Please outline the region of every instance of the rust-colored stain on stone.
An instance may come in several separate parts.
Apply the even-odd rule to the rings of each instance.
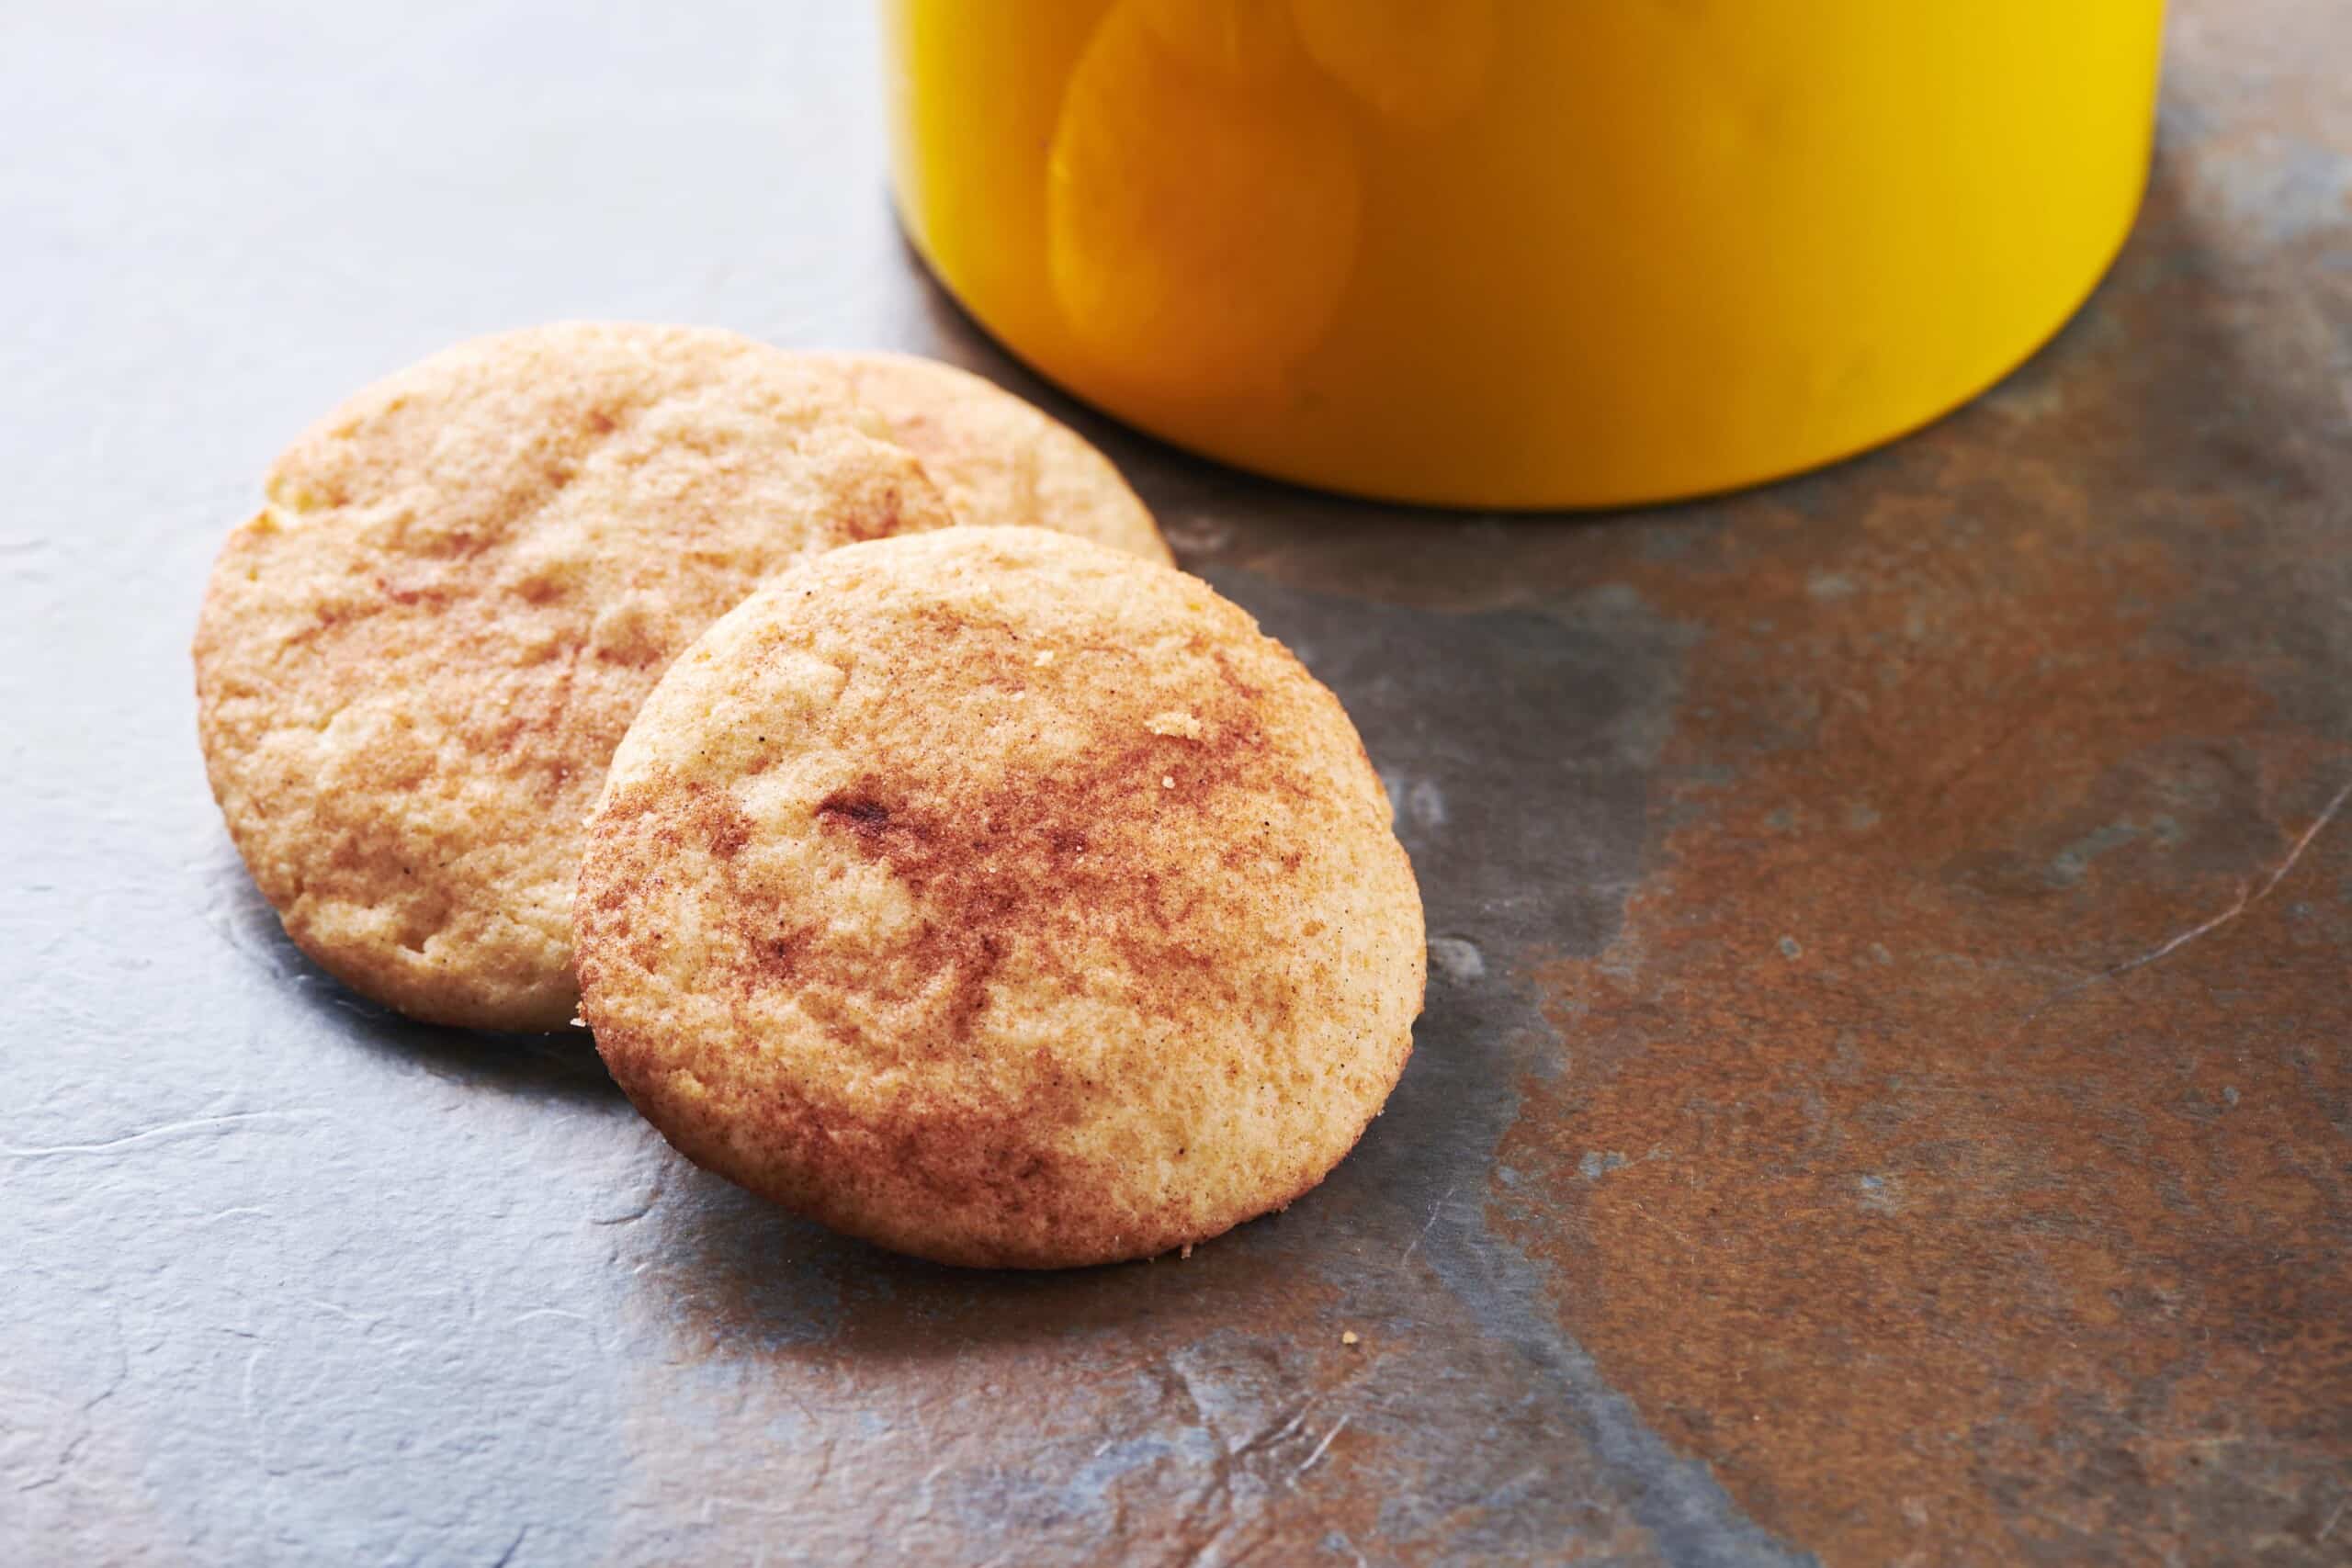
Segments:
[[[2247,685],[2145,655],[2143,630],[2065,585],[2105,543],[2085,516],[2071,539],[1915,637],[1876,624],[1870,586],[1821,610],[1799,575],[1752,561],[1672,588],[1672,602],[1726,629],[1697,662],[1668,770],[1739,759],[1736,784],[1687,789],[1661,810],[1660,871],[1632,898],[1623,935],[1603,955],[1537,969],[1573,1066],[1529,1095],[1503,1156],[1567,1195],[1556,1230],[1532,1242],[1557,1264],[1563,1315],[1655,1422],[1700,1454],[1765,1526],[1838,1562],[1883,1562],[1974,1541],[2060,1562],[2120,1535],[2160,1556],[2234,1530],[2315,1537],[2340,1499],[2352,1436],[2352,1207],[2343,1143],[2352,1115],[2349,832],[2315,831],[2352,775],[2352,753],[2263,732],[2270,704]],[[2116,572],[2159,591],[2162,571],[2124,560]]]
[[[2308,321],[2263,315],[2280,292],[2318,273],[2340,333],[2347,294],[2341,202],[2324,235],[2214,231],[2207,172],[2253,138],[2222,134],[2168,151],[2141,238],[2074,338],[1991,400],[1873,465],[1868,490],[1837,476],[1753,499],[1699,547],[1625,572],[1648,604],[1698,629],[1652,805],[1646,873],[1598,956],[1527,958],[1567,1066],[1530,1079],[1501,1163],[1559,1201],[1517,1228],[1552,1268],[1563,1322],[1678,1449],[1701,1457],[1758,1524],[1832,1562],[2345,1562],[2352,1545],[2352,735],[2346,729],[2346,432]],[[2337,432],[2333,449],[2296,439],[2314,425]]]

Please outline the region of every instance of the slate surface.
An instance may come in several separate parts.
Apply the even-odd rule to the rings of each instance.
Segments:
[[[1200,466],[1082,416],[1161,511],[1185,562],[1252,609],[1344,696],[1397,794],[1436,937],[1420,1049],[1385,1119],[1322,1191],[1190,1258],[1049,1279],[956,1274],[893,1260],[769,1212],[674,1160],[611,1089],[583,1041],[525,1046],[412,1028],[337,991],[289,951],[225,844],[194,750],[186,644],[205,566],[279,444],[351,386],[467,333],[567,314],[710,321],[792,343],[900,346],[958,359],[1069,412],[979,339],[908,260],[882,198],[870,21],[862,6],[315,6],[15,5],[0,13],[0,1560],[30,1563],[851,1562],[2347,1562],[2352,1551],[2352,12],[2324,0],[2194,0],[2177,15],[2157,168],[2143,228],[2084,316],[1990,398],[1887,453],[1740,499],[1605,519],[1495,521],[1332,502]]]

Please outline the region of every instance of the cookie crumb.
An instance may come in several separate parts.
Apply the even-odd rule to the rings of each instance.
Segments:
[[[1161,782],[1162,788],[1172,790],[1175,786],[1175,781],[1171,775],[1163,775]]]
[[[1357,1346],[1360,1342],[1360,1337],[1353,1330],[1344,1330],[1340,1337],[1340,1341],[1343,1346]]]
[[[1203,735],[1203,725],[1196,716],[1184,710],[1170,710],[1152,716],[1147,722],[1146,727],[1148,732],[1158,736],[1198,740]]]
[[[1193,1243],[1184,1243],[1180,1251],[1180,1260],[1189,1259],[1193,1250]]]
[[[571,1027],[586,1029],[588,1026],[582,1017],[575,1015],[569,1021]]]

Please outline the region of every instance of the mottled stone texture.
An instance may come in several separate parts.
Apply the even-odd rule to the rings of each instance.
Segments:
[[[17,6],[0,18],[0,438],[12,502],[0,516],[0,1560],[28,1562],[1351,1562],[2323,1564],[2352,1561],[2352,13],[2324,0],[2191,0],[2177,16],[2157,169],[2142,228],[2085,315],[1991,397],[1888,452],[1747,497],[1612,518],[1498,521],[1332,502],[1206,468],[1086,419],[1165,516],[1185,562],[1255,611],[1348,701],[1389,782],[1430,901],[1433,981],[1419,1053],[1386,1115],[1323,1190],[1182,1260],[1037,1279],[952,1274],[832,1240],[683,1167],[615,1095],[585,1045],[474,1039],[407,1026],[340,993],[291,953],[227,849],[196,762],[185,646],[206,563],[276,446],[350,385],[467,333],[572,313],[711,321],[784,340],[928,350],[1045,396],[939,299],[899,246],[879,191],[872,44],[863,6],[646,7],[588,29],[574,6],[500,2],[393,7]]]

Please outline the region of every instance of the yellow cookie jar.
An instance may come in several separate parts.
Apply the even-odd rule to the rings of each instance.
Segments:
[[[941,279],[983,325],[1050,379],[1173,443],[1283,479],[1386,499],[1487,507],[1588,506],[1664,500],[1752,483],[1835,459],[1917,427],[1988,386],[2057,329],[2097,281],[2130,228],[2148,167],[2163,0],[885,0],[896,189],[908,232]]]

